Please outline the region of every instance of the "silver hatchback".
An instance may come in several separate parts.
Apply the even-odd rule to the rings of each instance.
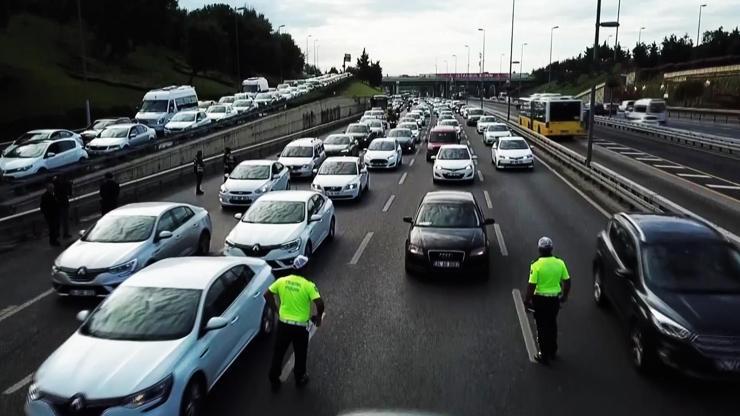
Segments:
[[[52,268],[52,285],[58,294],[76,296],[105,296],[135,272],[156,261],[166,258],[193,255],[207,255],[209,251],[212,225],[209,213],[203,208],[187,204],[167,202],[148,202],[131,204],[115,209],[101,218],[88,230],[80,232],[81,237],[57,257]]]

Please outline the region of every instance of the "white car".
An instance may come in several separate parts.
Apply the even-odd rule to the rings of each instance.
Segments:
[[[420,130],[417,123],[411,122],[403,122],[398,124],[396,127],[399,128],[405,128],[411,130],[413,139],[414,138],[415,143],[420,143]]]
[[[208,118],[215,122],[227,119],[236,115],[237,113],[230,104],[216,104],[211,106],[207,109],[206,114]]]
[[[509,167],[516,168],[525,168],[534,169],[534,160],[532,151],[525,139],[521,137],[503,137],[493,144],[491,150],[492,164],[498,169]]]
[[[203,101],[198,101],[198,109],[205,111],[213,105],[217,103],[216,102],[212,100],[207,100]]]
[[[224,96],[219,99],[218,103],[221,104],[233,104],[233,103],[236,99],[236,97],[232,95],[230,96]]]
[[[281,191],[268,193],[259,198],[243,215],[239,213],[234,216],[240,221],[226,237],[223,254],[229,256],[245,256],[262,258],[275,270],[290,270],[295,256],[302,255],[310,257],[323,242],[333,239],[335,232],[335,220],[334,207],[331,199],[315,191],[299,191]]]
[[[279,156],[278,161],[289,168],[291,176],[302,177],[308,177],[312,176],[315,169],[317,169],[326,158],[324,146],[321,140],[314,138],[302,138],[290,142],[283,150]]]
[[[250,99],[239,99],[234,101],[232,105],[233,109],[238,113],[245,113],[250,111],[258,106]]]
[[[650,115],[645,115],[647,116],[642,116],[642,118],[635,119],[631,119],[630,121],[636,124],[646,125],[653,126],[660,126],[660,122],[658,117]]]
[[[275,325],[275,315],[262,296],[275,280],[269,266],[259,259],[227,257],[192,257],[163,260],[140,271],[123,283],[92,312],[82,311],[77,314],[82,326],[47,358],[34,374],[27,396],[25,411],[29,415],[101,414],[166,416],[179,415],[202,415],[207,394],[251,341],[258,336],[271,333]]]
[[[475,165],[474,160],[478,157],[471,155],[468,146],[456,144],[454,145],[445,145],[441,146],[436,156],[431,157],[434,159],[433,172],[433,182],[446,181],[453,181],[458,182],[462,181],[472,183],[475,179]]]
[[[42,129],[40,130],[33,130],[23,134],[15,140],[3,150],[3,154],[9,152],[13,147],[32,141],[50,140],[53,141],[60,139],[74,138],[83,148],[84,146],[84,139],[78,134],[68,130],[58,129]]]
[[[173,116],[171,120],[166,124],[164,130],[165,134],[173,134],[192,129],[194,129],[206,126],[210,124],[211,120],[204,111],[198,110],[189,110],[180,112]]]
[[[156,140],[156,131],[153,129],[142,124],[134,123],[136,124],[122,124],[109,126],[99,133],[97,137],[89,142],[86,147],[87,151],[91,154],[104,154],[127,149],[137,146],[151,144]]]
[[[135,272],[161,259],[191,255],[205,255],[209,254],[212,229],[210,215],[206,209],[192,205],[168,202],[132,203],[111,211],[97,221],[89,230],[80,232],[81,238],[68,247],[56,258],[52,267],[52,286],[58,294],[76,296],[105,296]]]
[[[492,116],[482,116],[478,121],[476,126],[476,130],[478,134],[482,134],[486,131],[487,127],[497,122],[496,118]]]
[[[459,122],[455,119],[443,119],[438,122],[437,126],[446,126],[453,127],[457,133],[458,137],[462,137],[463,135],[463,131],[462,127]]]
[[[395,139],[389,138],[380,138],[372,140],[364,155],[364,163],[369,168],[387,168],[396,169],[402,165],[402,150],[401,146]]]
[[[497,122],[489,125],[486,129],[483,136],[483,141],[485,145],[491,145],[495,142],[502,137],[508,137],[512,135],[507,125],[504,123]]]
[[[121,117],[119,118],[111,118],[101,119],[95,120],[89,128],[80,133],[80,136],[86,141],[92,140],[104,129],[109,126],[116,124],[121,124],[130,123],[133,121],[127,117]]]
[[[359,157],[341,156],[343,157],[333,157],[327,158],[318,170],[312,184],[312,189],[316,190],[333,199],[359,199],[367,190],[369,186],[369,174],[367,169],[363,166]]]
[[[39,173],[43,173],[72,164],[83,162],[88,159],[88,154],[77,139],[73,138],[52,140],[32,140],[19,145],[15,146],[0,157],[0,174],[3,179],[19,179]]]
[[[248,206],[255,200],[265,193],[277,190],[286,190],[290,188],[290,173],[288,168],[281,163],[273,160],[248,160],[240,163],[230,172],[227,179],[220,187],[219,198],[222,207],[227,206]]]

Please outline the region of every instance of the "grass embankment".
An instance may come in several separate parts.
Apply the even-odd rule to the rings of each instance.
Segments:
[[[355,97],[370,97],[374,95],[380,94],[384,94],[383,90],[372,87],[365,83],[361,81],[353,81],[342,90],[341,93],[342,96]]]
[[[552,92],[556,92],[565,95],[575,95],[589,89],[594,83],[599,84],[606,80],[606,75],[603,74],[597,77],[585,76],[581,76],[576,83],[563,83],[555,81],[539,85],[524,91],[523,96],[527,96],[535,93]]]
[[[111,114],[128,115],[141,101],[143,94],[149,89],[169,85],[187,84],[190,80],[187,66],[182,63],[182,58],[172,51],[149,47],[140,47],[124,59],[108,62],[88,57],[88,74],[90,79],[86,85],[82,78],[81,62],[79,58],[79,35],[74,24],[66,25],[31,15],[19,15],[11,18],[5,31],[0,33],[0,48],[3,58],[0,62],[0,94],[3,98],[0,114],[0,142],[9,139],[30,128],[56,127],[77,128],[84,126],[83,110],[85,98],[90,97],[93,118]],[[196,77],[191,80],[200,98],[214,98],[234,92],[234,81],[224,74],[209,74],[208,78]],[[89,36],[86,41],[88,53],[96,47],[93,39]]]

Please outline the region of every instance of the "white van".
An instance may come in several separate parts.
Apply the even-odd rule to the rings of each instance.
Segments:
[[[626,119],[633,121],[641,121],[648,116],[654,116],[657,120],[658,124],[665,125],[667,121],[667,107],[665,101],[662,99],[657,99],[648,98],[644,99],[635,100],[632,111],[626,113]]]
[[[160,135],[164,133],[164,127],[177,112],[187,110],[196,110],[198,107],[198,99],[194,87],[190,86],[169,86],[163,88],[149,91],[145,94],[141,105],[135,117],[136,121],[153,129]]]
[[[269,89],[268,81],[263,77],[252,77],[247,79],[242,82],[242,91],[248,94],[250,98],[254,98],[258,93],[267,92]]]

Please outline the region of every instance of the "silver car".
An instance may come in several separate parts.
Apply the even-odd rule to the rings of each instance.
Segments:
[[[117,286],[138,270],[161,259],[195,254],[204,255],[209,253],[212,225],[207,209],[187,204],[167,202],[151,202],[130,204],[113,210],[97,221],[89,230],[80,232],[81,237],[57,257],[52,267],[52,285],[58,294],[76,296],[106,296]]]

